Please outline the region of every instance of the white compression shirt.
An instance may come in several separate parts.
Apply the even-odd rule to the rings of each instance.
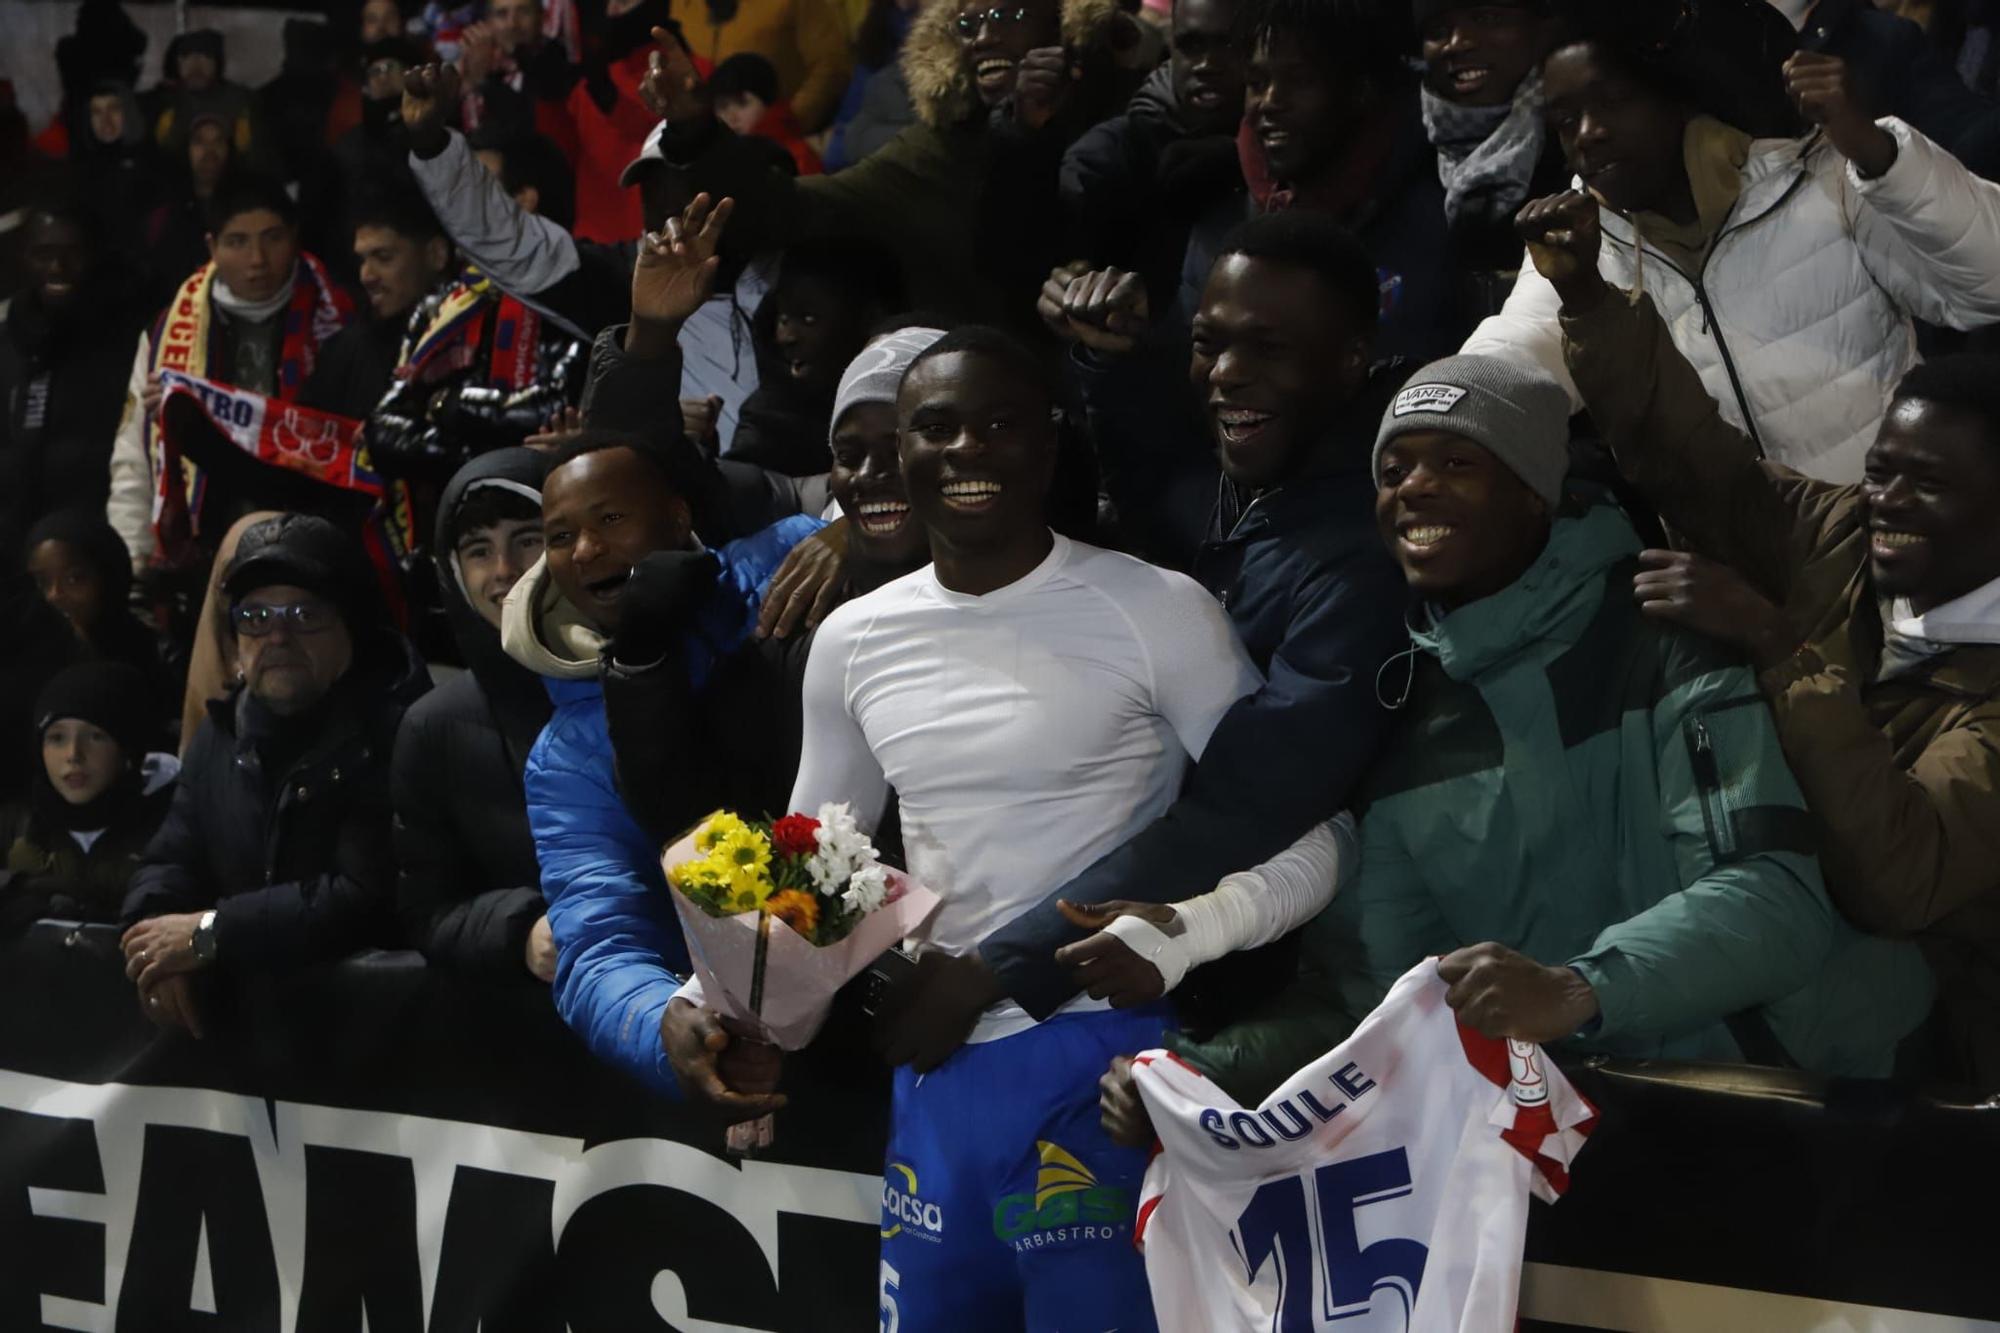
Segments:
[[[804,749],[790,809],[811,812],[827,801],[849,801],[864,829],[879,821],[892,788],[897,796],[909,871],[944,900],[921,937],[925,945],[964,954],[1165,812],[1225,711],[1262,682],[1218,603],[1190,578],[1058,536],[1048,557],[1023,579],[982,597],[951,592],[928,567],[838,608],[817,631],[806,673]],[[1031,1025],[1019,1007],[1005,1001],[983,1018],[972,1040],[991,1040]],[[1085,998],[1070,1007],[1102,1007]]]

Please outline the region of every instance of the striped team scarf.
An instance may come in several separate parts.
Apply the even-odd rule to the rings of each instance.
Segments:
[[[291,402],[312,374],[320,347],[346,324],[353,310],[349,298],[332,283],[321,263],[314,256],[301,252],[281,337],[276,402]],[[211,261],[182,284],[153,330],[150,371],[169,371],[194,380],[208,380],[216,369],[222,331],[214,310],[213,295],[216,271]],[[155,491],[154,524],[163,561],[170,565],[184,562],[192,552],[205,486],[200,469],[183,457],[155,420],[144,425],[147,459]]]
[[[482,384],[511,394],[533,386],[540,371],[541,315],[498,288],[476,268],[468,267],[452,285],[428,298],[412,320],[412,335],[404,340],[396,378],[424,383],[438,380],[485,362]]]

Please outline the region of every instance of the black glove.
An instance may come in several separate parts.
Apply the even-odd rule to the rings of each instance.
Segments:
[[[638,562],[620,595],[620,628],[613,644],[612,658],[625,666],[644,666],[661,660],[679,643],[702,604],[712,592],[721,567],[713,553],[672,550],[652,553]]]

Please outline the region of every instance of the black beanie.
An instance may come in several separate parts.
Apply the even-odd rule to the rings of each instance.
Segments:
[[[260,587],[286,584],[306,589],[333,603],[356,642],[387,623],[386,611],[374,570],[359,540],[326,519],[288,512],[252,525],[242,535],[221,584],[232,605]]]
[[[160,740],[160,728],[150,709],[156,693],[138,668],[123,662],[99,661],[74,665],[53,676],[36,699],[34,715],[37,737],[60,719],[77,719],[102,729],[116,741],[134,765]]]

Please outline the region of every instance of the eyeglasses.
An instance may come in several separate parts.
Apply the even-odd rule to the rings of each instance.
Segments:
[[[337,618],[335,612],[323,602],[301,602],[281,605],[255,604],[240,604],[232,608],[230,614],[232,624],[237,634],[254,638],[266,637],[283,621],[293,633],[303,635],[317,634],[332,628]]]
[[[963,37],[974,38],[985,24],[990,23],[997,27],[1019,25],[1028,19],[1029,11],[1026,7],[1008,8],[993,7],[983,11],[975,10],[958,14],[955,21],[957,32]]]

